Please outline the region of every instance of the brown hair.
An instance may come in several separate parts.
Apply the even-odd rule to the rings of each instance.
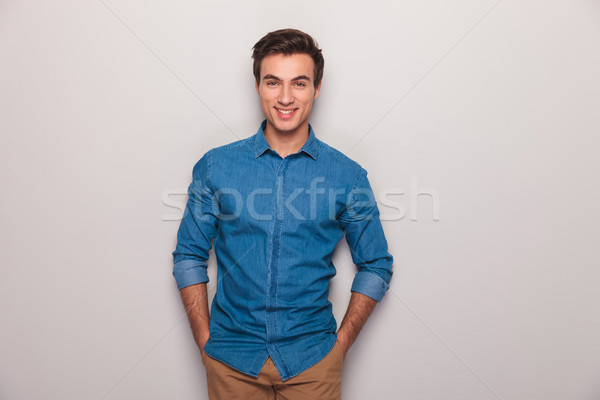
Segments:
[[[294,29],[281,29],[269,33],[262,38],[254,45],[252,57],[254,61],[253,64],[253,72],[257,84],[260,83],[260,69],[263,58],[269,55],[276,54],[282,54],[286,55],[297,54],[307,54],[312,57],[314,64],[314,86],[317,87],[320,83],[323,75],[324,61],[321,50],[318,46],[317,42],[309,35],[301,31]]]

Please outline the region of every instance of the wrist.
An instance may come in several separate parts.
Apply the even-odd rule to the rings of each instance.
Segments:
[[[343,332],[342,331],[338,331],[337,336],[337,340],[341,346],[344,353],[347,351],[348,347],[348,345],[345,337]]]

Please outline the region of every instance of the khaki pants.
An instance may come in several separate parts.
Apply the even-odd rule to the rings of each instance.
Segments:
[[[297,375],[283,382],[270,357],[266,361],[257,378],[255,378],[240,372],[219,361],[214,359],[202,352],[202,360],[207,372],[208,395],[210,400],[341,400],[341,376],[343,361],[343,354],[339,342],[336,341],[335,345],[328,355],[317,364]]]

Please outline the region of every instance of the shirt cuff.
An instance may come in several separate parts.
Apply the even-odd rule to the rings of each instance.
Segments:
[[[173,273],[179,290],[185,287],[200,283],[204,283],[209,281],[207,270],[207,264],[201,261],[188,259],[180,261],[174,264]]]
[[[389,287],[389,284],[379,276],[373,273],[365,271],[359,271],[355,276],[351,289],[352,292],[358,292],[367,296],[379,302],[382,299]]]

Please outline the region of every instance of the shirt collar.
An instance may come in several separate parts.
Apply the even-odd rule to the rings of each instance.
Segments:
[[[264,131],[263,130],[266,126],[266,119],[261,124],[255,136],[254,142],[254,146],[255,158],[259,157],[271,148],[270,147],[264,135]],[[303,152],[307,154],[311,157],[316,160],[318,153],[318,143],[315,135],[311,125],[309,123],[309,136],[307,140],[300,150],[299,152]]]

